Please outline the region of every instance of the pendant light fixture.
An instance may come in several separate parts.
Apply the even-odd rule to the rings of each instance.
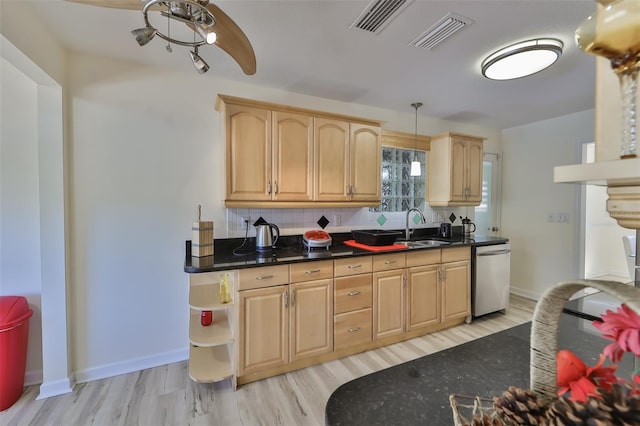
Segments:
[[[417,138],[418,134],[417,129],[417,110],[424,104],[420,102],[410,104],[415,110],[415,139],[414,154],[414,158],[411,163],[410,176],[421,176],[421,166],[418,160],[417,155]]]

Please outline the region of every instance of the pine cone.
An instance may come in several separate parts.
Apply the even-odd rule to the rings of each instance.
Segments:
[[[547,409],[547,404],[543,401],[532,391],[518,388],[511,386],[507,391],[503,392],[502,396],[494,398],[494,406],[498,415],[504,419],[506,424],[523,425],[545,425],[545,413]]]
[[[474,415],[471,424],[469,424],[464,426],[506,426],[504,422],[500,418],[496,417],[492,417],[485,413],[481,417],[477,415]]]
[[[603,426],[609,425],[640,426],[640,394],[631,395],[631,386],[623,384],[615,384],[611,391],[597,390],[600,397],[589,396],[586,402],[577,402],[564,397],[559,398],[552,403],[547,412],[548,426],[576,425]]]

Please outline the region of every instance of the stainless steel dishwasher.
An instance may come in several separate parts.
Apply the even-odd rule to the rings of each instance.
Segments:
[[[472,286],[472,315],[475,317],[498,311],[503,311],[507,308],[509,303],[510,283],[510,243],[475,247],[475,259],[473,271]]]

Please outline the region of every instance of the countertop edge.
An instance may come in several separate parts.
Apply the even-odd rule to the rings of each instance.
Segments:
[[[499,237],[484,237],[482,241],[469,240],[463,241],[451,241],[447,246],[425,247],[408,247],[404,249],[398,249],[382,251],[369,251],[357,249],[340,243],[334,244],[333,249],[327,252],[319,251],[312,252],[312,257],[304,256],[302,247],[295,246],[292,250],[297,255],[286,255],[279,259],[275,256],[256,257],[255,253],[251,253],[244,260],[240,255],[235,260],[214,264],[215,255],[202,257],[185,256],[184,267],[184,272],[192,274],[242,269],[267,266],[286,265],[306,262],[366,256],[375,256],[393,253],[405,253],[409,252],[470,246],[475,247],[487,246],[507,243],[510,239]],[[194,265],[196,262],[202,266]]]

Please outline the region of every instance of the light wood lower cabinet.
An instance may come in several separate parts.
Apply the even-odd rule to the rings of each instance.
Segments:
[[[439,281],[439,264],[433,264],[431,265],[408,268],[407,275],[407,295],[406,330],[410,331],[440,323],[441,313],[441,287]]]
[[[283,365],[306,357],[310,357],[333,351],[333,279],[322,280],[241,291],[239,293],[239,376]]]
[[[241,383],[245,383],[417,336],[457,324],[470,315],[470,246],[384,254],[243,269],[238,272],[237,297],[237,374]]]
[[[380,339],[386,337],[403,333],[405,329],[404,325],[405,321],[405,306],[406,272],[404,269],[373,273],[373,284],[374,326],[373,331],[375,339]]]

